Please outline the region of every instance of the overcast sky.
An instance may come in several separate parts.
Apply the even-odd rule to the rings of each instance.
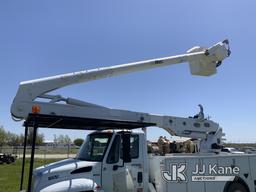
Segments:
[[[205,113],[222,126],[228,141],[243,142],[256,142],[256,100],[255,84],[256,80],[255,50],[256,34],[255,20],[256,16],[256,1],[238,1],[224,0],[207,1],[203,0],[191,1],[136,0],[126,1],[75,1],[57,0],[31,1],[9,0],[0,2],[0,62],[1,66],[0,85],[1,90],[0,111],[0,125],[15,133],[23,133],[24,130],[20,123],[13,122],[10,115],[10,106],[18,88],[19,82],[64,73],[106,66],[183,53],[195,45],[210,46],[226,38],[230,40],[232,53],[231,57],[225,60],[216,75],[209,78],[190,76],[187,64],[179,65],[130,74],[123,76],[73,86],[58,90],[57,93],[64,96],[76,98],[113,108],[186,117],[191,116],[198,112],[197,104],[201,103],[205,109]],[[42,130],[48,140],[52,139],[54,133],[68,134],[71,138],[82,137],[87,132],[62,130]],[[149,138],[155,139],[161,134],[166,133],[160,129],[150,128]]]

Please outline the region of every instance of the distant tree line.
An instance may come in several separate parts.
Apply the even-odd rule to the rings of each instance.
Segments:
[[[5,130],[3,126],[0,126],[0,146],[20,146],[24,145],[24,134],[18,134],[20,135]],[[67,145],[72,143],[70,142],[72,142],[69,136],[68,135],[64,135],[60,134],[62,135],[54,135],[54,139],[53,141],[56,145],[61,144]],[[36,145],[42,145],[44,142],[44,138],[45,140],[44,134],[40,133],[37,133],[36,141]],[[28,131],[27,144],[30,145],[32,144],[33,132],[33,128],[29,128]],[[73,143],[77,146],[81,146],[84,140],[80,138],[78,138],[73,141]]]
[[[63,134],[56,136],[58,135],[54,134],[54,141],[53,139],[54,144],[62,144],[66,145],[71,144],[72,141],[71,140],[69,136],[67,135],[61,135]],[[76,138],[78,139],[74,139],[73,144],[77,146],[81,146],[84,140],[81,138]]]
[[[56,136],[58,135],[54,134],[54,138],[53,142],[57,145],[58,144],[62,144],[66,145],[71,143],[71,140],[69,136],[67,135],[61,135],[63,134]]]
[[[7,145],[12,146],[16,146],[23,145],[24,143],[24,134],[20,134],[20,135],[13,133],[9,131],[6,131],[3,126],[0,126],[0,146],[5,146]],[[42,133],[38,133],[37,136],[36,140],[36,144],[39,145],[43,144],[44,140],[44,135]],[[28,133],[27,145],[31,145],[33,136],[33,128],[29,128]]]

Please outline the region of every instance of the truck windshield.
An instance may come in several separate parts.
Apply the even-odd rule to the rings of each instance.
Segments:
[[[96,133],[88,135],[85,141],[81,147],[77,155],[76,159],[80,160],[91,161],[102,161],[107,148],[109,143],[112,136],[112,133]]]

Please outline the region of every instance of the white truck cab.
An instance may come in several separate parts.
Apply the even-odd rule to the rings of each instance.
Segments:
[[[37,168],[33,173],[34,179],[33,191],[40,191],[44,192],[49,191],[91,191],[95,190],[114,191],[124,190],[126,184],[128,190],[124,191],[147,191],[148,183],[148,166],[146,149],[145,136],[143,133],[118,132],[113,131],[109,132],[102,131],[104,132],[94,132],[88,135],[85,141],[81,147],[77,155],[74,159],[69,159],[61,161]],[[127,157],[127,153],[123,153],[123,151],[127,151],[127,146],[125,150],[122,149],[123,137],[128,134],[130,141],[130,156]],[[128,160],[130,162],[124,162]]]

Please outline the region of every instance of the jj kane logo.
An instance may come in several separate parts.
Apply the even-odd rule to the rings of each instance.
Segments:
[[[194,168],[189,175],[193,175],[191,177],[191,181],[233,181],[236,175],[238,175],[240,170],[239,167],[233,166],[234,165],[228,166],[219,166],[216,164],[210,164],[206,165],[201,163],[199,164],[195,164]],[[169,166],[169,170],[163,170],[162,173],[162,178],[167,182],[187,182],[187,168],[188,164],[186,163],[170,163]]]
[[[187,168],[187,164],[185,163],[182,163],[178,164],[170,164],[170,170],[172,171],[162,171],[162,176],[165,181],[170,182],[185,182],[187,181],[187,177],[185,173],[185,172]]]

